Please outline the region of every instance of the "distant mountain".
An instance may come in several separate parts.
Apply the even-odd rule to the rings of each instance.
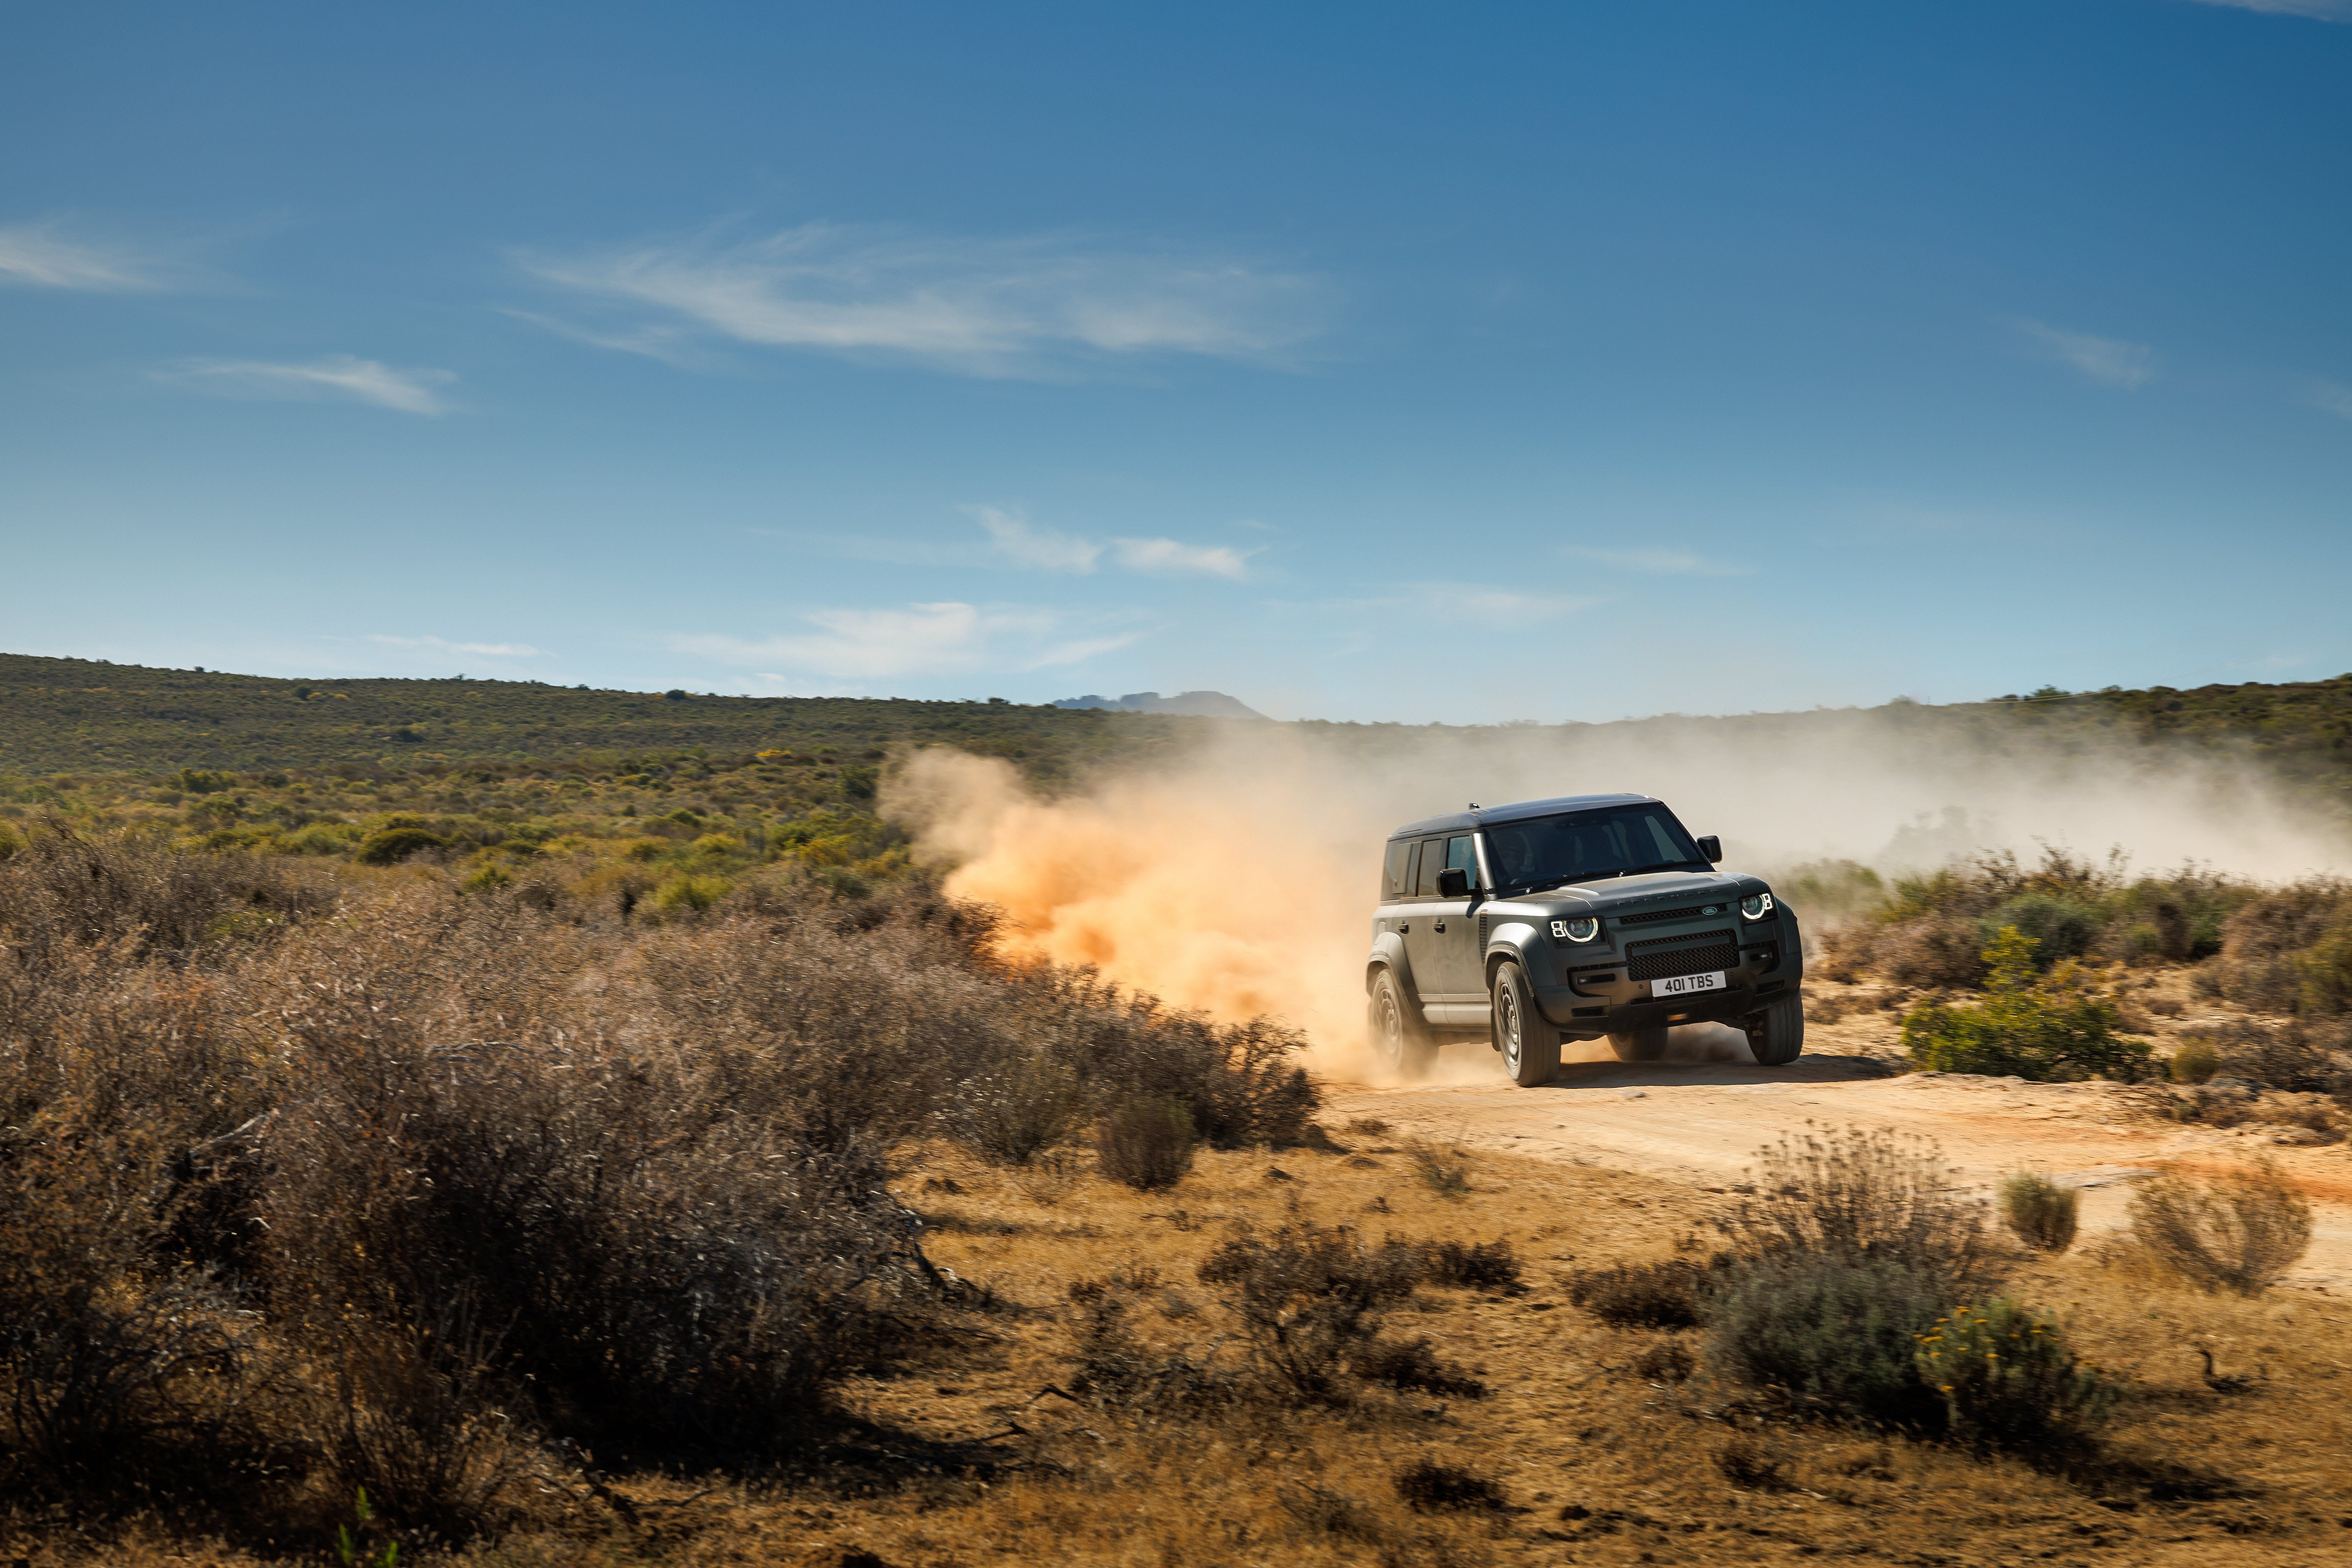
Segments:
[[[1232,697],[1217,691],[1193,690],[1165,698],[1152,691],[1128,694],[1117,699],[1093,694],[1056,700],[1051,706],[1067,710],[1100,709],[1117,711],[1214,717],[1262,719],[1265,717]]]

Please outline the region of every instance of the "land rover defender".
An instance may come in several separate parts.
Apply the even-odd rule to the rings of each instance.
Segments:
[[[1783,1067],[1802,1050],[1801,942],[1795,916],[1759,878],[1716,871],[1723,851],[1716,837],[1693,837],[1662,801],[1637,795],[1605,795],[1540,800],[1433,818],[1401,826],[1388,839],[1365,982],[1373,1046],[1399,1073],[1419,1076],[1447,1039],[1486,1038],[1517,1085],[1538,1086],[1558,1072],[1564,1041],[1606,1038],[1621,1060],[1651,1061],[1663,1056],[1669,1026],[1716,1021],[1742,1029],[1758,1063]]]

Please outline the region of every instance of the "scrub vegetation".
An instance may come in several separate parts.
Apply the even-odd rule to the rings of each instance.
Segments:
[[[2185,1541],[2259,1542],[2292,1562],[2334,1551],[2352,1477],[2352,1407],[2333,1395],[2352,1337],[2326,1298],[2279,1288],[2310,1239],[2309,1205],[2272,1167],[2180,1168],[2141,1185],[2121,1237],[2074,1246],[2074,1190],[2026,1176],[1987,1204],[1926,1142],[1824,1126],[1782,1139],[1728,1192],[1396,1134],[1376,1120],[1325,1130],[1292,1031],[1187,1014],[1084,971],[1004,962],[996,911],[945,899],[872,801],[905,727],[851,737],[686,737],[537,761],[400,742],[393,762],[181,754],[154,768],[14,776],[0,805],[0,1560],[28,1563],[800,1563],[832,1568],[928,1568],[1000,1556],[1092,1563],[1751,1562],[1829,1554],[2138,1560]],[[2239,1008],[2176,1048],[2147,1112],[2214,1124],[2290,1114],[2328,1130],[2342,1121],[2346,890],[2321,881],[2268,889],[2198,874],[2141,879],[2053,856],[2033,869],[1987,860],[1890,886],[1835,865],[1808,872],[1854,917],[1829,960],[1894,985],[1944,1070],[2148,1077],[2134,980],[2189,964],[2198,994]],[[1033,710],[959,709],[1010,754],[1064,721]],[[1042,781],[1104,754],[1066,736],[1014,758]],[[2021,699],[2005,722],[2074,721]]]

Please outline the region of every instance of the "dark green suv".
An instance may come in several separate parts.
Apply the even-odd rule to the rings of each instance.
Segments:
[[[1669,1025],[1717,1021],[1743,1029],[1758,1063],[1782,1067],[1802,1050],[1801,942],[1796,919],[1759,878],[1716,871],[1723,851],[1715,837],[1692,837],[1664,804],[1645,795],[1566,796],[1409,823],[1389,837],[1366,976],[1373,1045],[1404,1075],[1423,1072],[1444,1040],[1483,1037],[1500,1054],[1514,1083],[1541,1085],[1558,1071],[1563,1042],[1606,1037],[1622,1060],[1658,1060]]]

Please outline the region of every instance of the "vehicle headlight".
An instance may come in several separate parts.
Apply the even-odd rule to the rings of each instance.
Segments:
[[[1748,896],[1741,901],[1739,907],[1742,916],[1748,921],[1760,921],[1775,910],[1774,897],[1768,893]]]
[[[1552,935],[1578,943],[1591,942],[1600,932],[1600,921],[1594,918],[1579,918],[1567,920],[1556,920],[1551,922]]]

